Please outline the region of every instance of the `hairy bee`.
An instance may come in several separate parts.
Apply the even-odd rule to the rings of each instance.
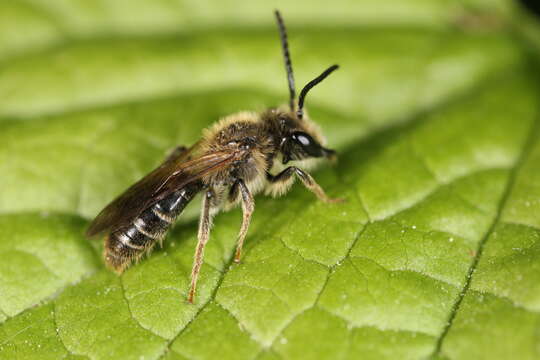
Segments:
[[[196,194],[203,192],[202,206],[198,234],[198,242],[194,257],[188,301],[192,303],[195,296],[198,275],[202,264],[204,248],[208,240],[213,216],[222,208],[240,204],[243,211],[243,219],[239,233],[234,261],[239,261],[254,208],[253,195],[263,190],[275,196],[285,193],[296,177],[323,202],[334,202],[340,199],[330,199],[323,190],[308,173],[296,166],[289,166],[276,174],[271,173],[276,164],[315,158],[333,158],[336,152],[323,146],[324,140],[317,127],[309,120],[304,112],[304,102],[308,91],[339,67],[335,65],[330,67],[303,88],[296,103],[294,79],[288,46],[286,30],[280,13],[275,11],[286,67],[290,97],[288,106],[270,109],[262,113],[242,112],[225,117],[204,132],[202,139],[190,148],[177,147],[161,165],[127,190],[103,209],[91,224],[87,232],[88,237],[106,232],[104,255],[106,263],[119,273],[151,249],[160,240]]]

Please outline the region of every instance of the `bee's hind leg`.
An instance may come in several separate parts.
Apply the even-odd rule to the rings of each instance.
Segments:
[[[316,195],[318,199],[326,203],[331,203],[342,202],[343,199],[328,197],[319,184],[315,181],[311,175],[299,168],[291,165],[276,175],[273,175],[267,172],[267,179],[270,184],[270,192],[276,194],[280,194],[286,191],[292,184],[294,174],[302,181],[303,185]]]
[[[208,240],[212,223],[212,213],[211,209],[214,196],[215,196],[214,191],[209,190],[204,194],[198,233],[198,241],[194,257],[191,275],[191,284],[188,296],[188,302],[193,303],[196,291],[198,276],[203,262],[204,250],[205,246]]]
[[[177,146],[168,152],[164,161],[164,163],[166,163],[174,160],[180,157],[189,150],[187,147],[183,146]]]
[[[243,219],[240,231],[238,235],[237,246],[234,259],[236,263],[240,262],[243,244],[250,224],[252,214],[254,210],[255,204],[253,197],[243,180],[240,179],[236,181],[231,190],[231,194],[235,194],[239,191],[241,195],[241,200],[243,215]]]

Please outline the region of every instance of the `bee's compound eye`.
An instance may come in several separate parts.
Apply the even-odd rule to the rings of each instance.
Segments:
[[[303,134],[300,134],[296,136],[296,140],[302,145],[305,146],[309,146],[312,142],[309,137]]]
[[[308,134],[303,132],[294,132],[291,137],[303,150],[307,155],[314,157],[319,157],[323,156],[323,149],[321,145]]]
[[[292,138],[297,142],[304,147],[307,147],[315,143],[315,142],[312,137],[305,133],[301,132],[296,132],[292,134]]]

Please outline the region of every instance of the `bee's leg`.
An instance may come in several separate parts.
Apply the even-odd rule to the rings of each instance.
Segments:
[[[179,157],[188,150],[188,148],[184,146],[177,146],[168,152],[166,157],[164,161],[164,163],[167,163],[176,159]]]
[[[228,199],[227,199],[230,204],[234,204],[237,201],[239,193],[239,183],[237,180],[231,187],[229,190]]]
[[[242,179],[236,181],[231,192],[232,193],[240,191],[242,203],[243,219],[240,231],[238,235],[237,248],[235,254],[234,260],[237,264],[240,260],[241,254],[244,241],[246,235],[250,224],[252,214],[254,210],[255,203],[253,197],[248,188]]]
[[[216,196],[212,190],[209,190],[204,194],[198,233],[198,241],[194,257],[191,275],[191,284],[188,296],[188,302],[193,303],[196,291],[197,280],[203,260],[204,248],[209,238],[209,235],[212,222],[212,214],[211,209],[213,197]]]
[[[167,153],[167,156],[161,165],[162,166],[164,166],[174,161],[179,161],[183,158],[187,158],[189,155],[190,149],[184,146],[178,146],[173,149]]]
[[[300,169],[294,166],[290,166],[274,176],[267,172],[267,179],[270,183],[270,186],[274,187],[271,192],[279,194],[285,192],[292,183],[292,176],[295,175],[300,178],[305,187],[306,187],[312,192],[322,201],[328,203],[334,203],[344,201],[341,199],[336,199],[328,197],[322,188],[316,182],[311,175]]]

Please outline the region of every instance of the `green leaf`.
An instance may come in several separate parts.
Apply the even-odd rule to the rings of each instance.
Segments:
[[[427,0],[374,1],[294,2],[276,1],[268,5],[229,0],[214,4],[183,1],[113,1],[19,0],[0,3],[0,344],[0,359],[421,359],[536,359],[540,357],[540,145],[537,23],[506,0],[431,1]],[[325,205],[297,184],[283,199],[258,198],[241,265],[231,263],[242,214],[238,209],[218,215],[205,253],[196,305],[185,302],[197,230],[198,199],[191,204],[161,248],[120,276],[106,270],[101,259],[102,243],[84,238],[84,229],[101,208],[124,189],[157,165],[174,145],[195,143],[202,129],[223,116],[241,110],[260,110],[286,102],[287,90],[272,10],[279,7],[287,21],[297,82],[301,85],[332,63],[339,63],[342,69],[315,89],[306,103],[312,116],[341,155],[336,166],[323,166],[313,175],[331,196],[347,198],[345,203]]]

